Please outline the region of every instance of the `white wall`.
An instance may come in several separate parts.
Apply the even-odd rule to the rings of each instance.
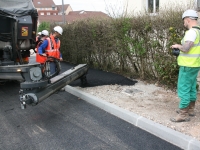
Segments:
[[[139,13],[146,12],[144,11],[148,9],[147,8],[148,0],[123,0],[124,4],[124,7],[126,11],[126,13],[128,16],[131,15],[135,15]],[[161,10],[163,9],[176,7],[185,9],[192,8],[194,8],[197,0],[159,0],[159,9]]]
[[[178,1],[174,0],[160,0],[160,9],[163,9],[161,8],[169,6],[172,7],[179,7],[184,9],[193,8],[194,8],[194,7],[196,0],[176,0]]]
[[[133,15],[137,14],[137,13],[145,10],[145,2],[144,4],[145,0],[124,0],[124,7],[125,11],[127,14],[128,15]]]

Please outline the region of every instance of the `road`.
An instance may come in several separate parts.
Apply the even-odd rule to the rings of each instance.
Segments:
[[[19,83],[14,81],[12,81],[4,84],[0,85],[0,120],[1,124],[0,129],[0,150],[54,150],[179,150],[181,149],[173,145],[130,124],[88,103],[83,100],[64,91],[59,91],[40,103],[36,106],[27,106],[26,110],[21,110],[18,97]],[[70,68],[71,66],[66,63],[62,63],[62,68]],[[89,76],[96,72],[94,70],[87,76],[91,83],[98,83],[90,80]],[[71,85],[81,83],[76,81]]]

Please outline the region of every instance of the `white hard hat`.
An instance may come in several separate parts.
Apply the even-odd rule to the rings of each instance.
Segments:
[[[42,35],[49,36],[49,32],[47,30],[43,30],[41,33]]]
[[[191,9],[187,10],[183,13],[182,18],[183,19],[186,17],[188,17],[192,19],[198,19],[198,15],[196,11]]]
[[[55,28],[54,26],[54,31],[58,32],[61,36],[63,32],[63,30],[60,26],[56,26]]]
[[[38,32],[38,35],[41,35],[41,32]]]

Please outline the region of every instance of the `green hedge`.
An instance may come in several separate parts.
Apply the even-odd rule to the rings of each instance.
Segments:
[[[63,25],[64,32],[61,38],[61,50],[64,60],[74,64],[86,63],[91,67],[121,74],[131,78],[139,78],[146,80],[158,82],[171,87],[175,87],[177,80],[178,72],[178,68],[175,56],[172,56],[170,46],[174,43],[180,43],[185,31],[181,17],[183,11],[177,11],[169,10],[167,11],[160,12],[160,14],[155,16],[151,16],[147,14],[129,18],[101,19],[90,19],[70,24]]]

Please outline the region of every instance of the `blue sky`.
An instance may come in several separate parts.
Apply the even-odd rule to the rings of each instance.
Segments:
[[[64,2],[64,4],[70,4],[71,8],[72,6],[73,11],[83,10],[88,11],[101,11],[108,14],[109,13],[114,13],[112,12],[116,11],[116,13],[120,11],[120,4],[122,4],[122,0],[63,0]],[[55,4],[61,5],[62,4],[62,0],[53,0]]]

